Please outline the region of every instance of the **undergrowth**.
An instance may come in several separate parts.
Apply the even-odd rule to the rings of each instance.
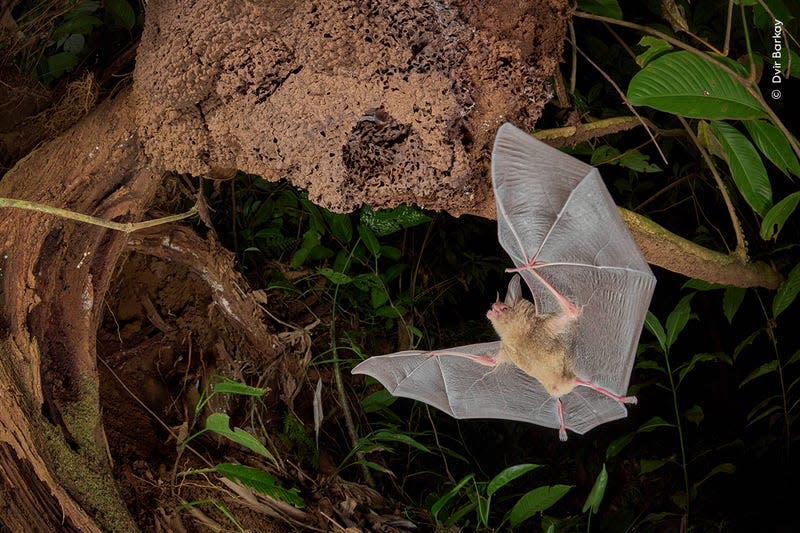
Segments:
[[[328,213],[284,185],[268,185],[246,176],[229,197],[232,243],[246,272],[269,287],[280,287],[301,297],[316,290],[326,304],[327,335],[312,364],[340,368],[342,396],[353,402],[351,420],[324,418],[318,448],[331,447],[339,456],[337,472],[347,478],[365,480],[404,505],[406,516],[420,523],[481,530],[536,527],[550,531],[748,530],[769,515],[769,523],[796,524],[786,493],[797,473],[794,451],[800,376],[800,351],[790,317],[797,314],[796,225],[790,217],[797,203],[797,143],[761,97],[758,72],[770,68],[774,19],[766,10],[780,11],[785,29],[795,15],[778,1],[731,11],[729,36],[722,35],[718,14],[726,11],[722,2],[676,8],[669,15],[642,7],[626,12],[625,26],[613,26],[623,15],[614,2],[596,2],[577,14],[555,105],[549,107],[539,126],[562,126],[568,114],[609,129],[602,138],[591,136],[568,150],[599,167],[618,203],[646,214],[699,244],[772,262],[789,279],[777,292],[712,285],[657,269],[659,284],[643,335],[630,392],[641,400],[626,418],[560,444],[550,430],[506,421],[456,421],[422,404],[394,398],[374,382],[349,378],[347,370],[365,357],[414,347],[430,348],[465,344],[493,338],[483,314],[502,283],[503,254],[495,244],[494,224],[421,212],[408,206],[381,212],[366,207],[350,215]],[[631,114],[622,101],[639,106],[659,149],[645,131],[613,127],[613,120]],[[675,28],[636,24],[661,17]],[[719,55],[702,43],[713,41],[727,53]],[[668,89],[670,97],[662,99],[653,77]],[[706,99],[683,97],[695,90]]]
[[[386,211],[365,207],[353,214],[330,213],[284,183],[270,184],[243,174],[210,196],[217,226],[253,287],[284,294],[281,317],[319,319],[310,363],[320,380],[303,388],[297,413],[283,413],[280,432],[267,436],[262,428],[234,428],[222,413],[207,417],[203,428],[192,427],[183,445],[208,432],[231,440],[264,460],[263,470],[225,462],[182,474],[187,477],[215,472],[300,508],[309,494],[267,471],[287,472],[287,464],[374,485],[390,504],[370,511],[390,513],[399,510],[425,530],[448,525],[466,530],[621,531],[744,531],[798,526],[792,498],[797,474],[797,420],[800,409],[800,346],[796,332],[800,270],[797,264],[798,147],[789,122],[780,118],[798,96],[797,6],[781,0],[679,3],[668,1],[619,6],[614,0],[579,1],[563,63],[553,82],[555,97],[538,124],[541,130],[568,125],[594,126],[599,135],[581,130],[560,139],[572,154],[599,167],[617,203],[654,219],[671,231],[707,248],[769,262],[787,279],[777,291],[714,285],[656,269],[658,282],[629,391],[640,399],[625,420],[609,423],[561,444],[551,430],[502,420],[456,421],[422,404],[394,398],[373,382],[350,377],[349,369],[368,356],[412,348],[429,349],[494,339],[484,312],[504,285],[505,255],[497,243],[495,223],[467,217],[458,219],[405,206]],[[27,4],[16,13],[21,32],[39,36],[26,42],[3,41],[4,59],[52,84],[100,54],[102,37],[136,31],[141,25],[141,6],[122,1]],[[220,382],[206,393],[245,395],[256,407],[265,390],[254,384]]]

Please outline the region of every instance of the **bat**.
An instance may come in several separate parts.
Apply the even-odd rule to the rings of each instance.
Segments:
[[[636,403],[636,398],[626,395],[641,330],[655,285],[655,278],[628,231],[597,169],[549,146],[507,123],[497,131],[491,162],[500,243],[515,265],[505,298],[492,304],[486,315],[501,340],[434,351],[409,350],[370,358],[357,365],[351,373],[373,376],[393,395],[422,401],[458,418],[495,418],[522,421],[558,429],[560,440],[566,441],[568,429],[581,435],[598,425],[627,416],[626,404]],[[534,301],[523,298],[520,279],[525,281]]]

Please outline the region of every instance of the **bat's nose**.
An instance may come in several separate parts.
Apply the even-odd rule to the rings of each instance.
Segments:
[[[492,305],[486,316],[491,320],[492,320],[498,317],[503,313],[511,308],[511,307],[506,304],[502,302],[496,302],[492,304]]]

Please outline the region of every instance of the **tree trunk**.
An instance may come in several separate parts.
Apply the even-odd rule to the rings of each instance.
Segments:
[[[0,465],[3,500],[0,518],[11,531],[131,531],[137,530],[114,487],[99,409],[95,342],[98,323],[103,312],[102,302],[115,265],[126,243],[126,234],[60,218],[48,214],[5,208],[0,219],[0,366]],[[73,129],[29,155],[0,181],[0,197],[24,199],[122,222],[139,220],[157,189],[161,178],[147,163],[136,129],[129,90],[100,106]]]

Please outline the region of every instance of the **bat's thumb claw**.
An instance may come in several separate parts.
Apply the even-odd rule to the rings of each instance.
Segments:
[[[562,428],[559,429],[559,440],[562,442],[566,442],[568,438],[567,435],[566,429],[562,427]]]
[[[638,402],[637,398],[634,396],[627,396],[622,398],[622,402],[626,404],[637,404]]]

